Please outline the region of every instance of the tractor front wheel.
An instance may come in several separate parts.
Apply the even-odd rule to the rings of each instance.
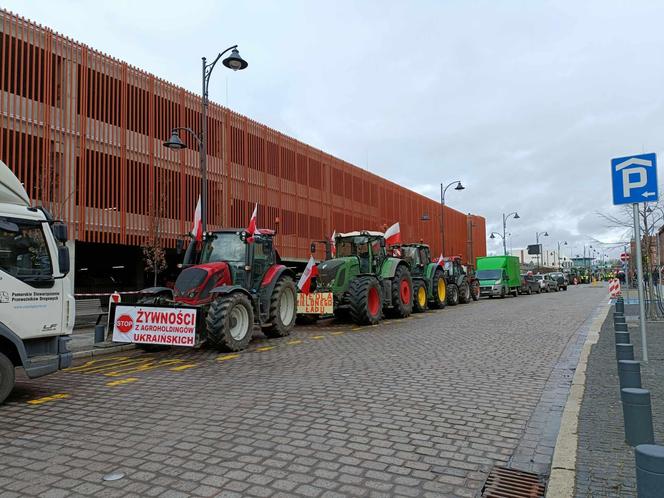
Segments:
[[[390,310],[390,314],[396,317],[403,318],[407,317],[412,313],[413,305],[413,286],[410,272],[404,264],[397,267],[391,283],[391,297],[392,307]]]
[[[433,298],[431,302],[431,308],[436,309],[440,309],[444,308],[447,302],[447,288],[443,270],[440,267],[435,270],[434,275],[432,281],[432,292]]]
[[[244,293],[236,292],[219,296],[211,304],[206,317],[207,340],[214,348],[225,351],[239,351],[247,348],[252,336],[254,320],[254,313],[250,300]]]
[[[374,277],[358,277],[351,282],[348,292],[349,311],[350,317],[357,325],[372,325],[378,323],[381,317],[382,300],[379,283]]]
[[[296,287],[291,277],[284,276],[276,284],[270,300],[270,315],[269,319],[271,324],[262,331],[269,337],[281,337],[288,336],[291,332],[295,324],[297,300]]]
[[[413,280],[413,288],[414,292],[413,309],[414,312],[424,312],[427,307],[427,295],[426,286],[422,280],[416,279],[418,280]]]
[[[459,304],[459,289],[457,285],[455,284],[452,284],[448,285],[447,299],[447,303],[451,306],[455,306]]]
[[[468,282],[463,282],[459,288],[459,299],[460,303],[465,304],[471,301],[471,291]]]

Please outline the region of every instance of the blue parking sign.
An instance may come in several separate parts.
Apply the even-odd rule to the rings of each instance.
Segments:
[[[655,153],[644,154],[611,159],[611,168],[613,195],[613,205],[647,202],[653,202],[658,200],[658,191],[656,157]]]

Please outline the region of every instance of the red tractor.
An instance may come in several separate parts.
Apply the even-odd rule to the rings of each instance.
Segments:
[[[202,242],[191,241],[184,256],[183,268],[176,281],[173,290],[163,287],[157,287],[143,290],[151,296],[143,299],[142,304],[195,306],[201,308],[204,319],[197,329],[197,343],[206,342],[219,350],[238,351],[246,348],[252,337],[254,324],[259,325],[267,337],[281,337],[289,335],[294,326],[296,317],[296,289],[293,271],[282,264],[278,253],[273,246],[275,232],[264,229],[254,235],[252,243],[248,239],[248,234],[240,229],[228,229],[208,233]]]

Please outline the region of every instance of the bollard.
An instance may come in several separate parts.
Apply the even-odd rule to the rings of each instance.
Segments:
[[[615,323],[615,319],[619,317],[624,317],[624,314],[621,312],[614,311],[613,313],[614,321]]]
[[[622,316],[618,316],[614,317],[614,325],[622,324],[626,324],[626,319],[623,314]]]
[[[101,343],[105,341],[105,326],[102,324],[98,324],[100,325],[96,325],[94,335],[94,343]]]
[[[641,381],[640,362],[632,360],[618,360],[618,372],[620,388],[621,390],[625,388],[642,388]]]
[[[640,444],[652,444],[654,440],[650,394],[649,390],[636,388],[623,388],[621,392],[624,422],[625,440],[631,446],[636,446]]]
[[[616,346],[616,358],[618,361],[623,360],[634,360],[633,344],[624,343],[617,343]]]
[[[628,328],[626,323],[616,323],[618,324],[614,324],[614,330],[617,332],[628,332]]]
[[[664,446],[649,444],[645,444],[635,447],[636,474],[637,492],[638,498],[657,498],[662,496],[662,491],[664,488]]]
[[[615,343],[618,344],[627,344],[631,343],[630,336],[629,332],[620,331],[616,331],[614,335],[615,335]]]
[[[615,305],[615,312],[618,313],[624,314],[624,301],[622,298],[618,298]]]

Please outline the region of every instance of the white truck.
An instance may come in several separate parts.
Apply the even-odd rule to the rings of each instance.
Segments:
[[[0,161],[0,404],[5,400],[14,387],[16,367],[22,367],[29,378],[34,378],[48,374],[71,365],[72,355],[68,348],[68,341],[73,328],[75,310],[69,251],[65,244],[67,240],[67,228],[65,224],[55,221],[46,209],[32,207],[28,195],[20,182],[8,167]]]

